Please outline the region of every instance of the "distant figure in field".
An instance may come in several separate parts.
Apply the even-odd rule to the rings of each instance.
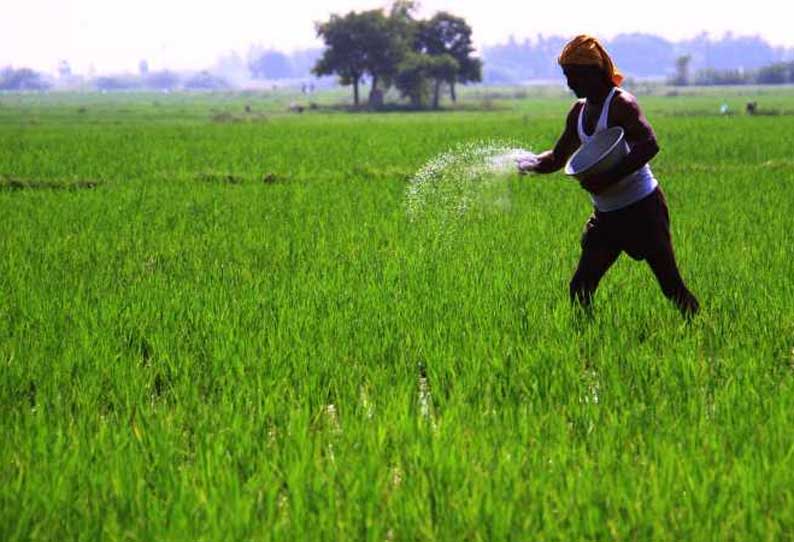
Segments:
[[[750,115],[753,115],[757,113],[757,102],[753,101],[754,102],[747,102],[746,107],[746,113]]]
[[[578,265],[570,284],[571,300],[589,309],[600,280],[623,251],[636,260],[645,260],[650,266],[666,297],[672,301],[687,319],[699,311],[698,301],[685,285],[677,267],[670,233],[668,208],[664,194],[647,163],[660,151],[654,133],[635,97],[619,87],[623,79],[603,46],[594,37],[579,35],[566,45],[558,59],[568,85],[578,98],[570,110],[564,131],[553,148],[540,154],[536,163],[519,164],[519,172],[550,173],[561,169],[580,145],[589,141],[595,133],[613,126],[623,127],[630,150],[628,155],[609,172],[589,176],[579,182],[590,194],[595,209],[585,225],[581,241],[582,251]]]

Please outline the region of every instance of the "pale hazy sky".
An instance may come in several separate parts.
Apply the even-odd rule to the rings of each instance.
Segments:
[[[151,68],[198,69],[210,66],[222,54],[235,51],[244,56],[251,44],[288,51],[322,45],[315,37],[314,22],[327,19],[330,14],[381,7],[392,3],[379,0],[222,0],[2,0],[4,5],[0,17],[0,65],[26,66],[52,73],[60,59],[68,60],[75,71],[84,72],[92,65],[98,73],[136,70],[140,59],[147,59]],[[750,3],[706,0],[605,0],[600,2],[511,0],[423,0],[418,16],[426,17],[442,9],[465,17],[474,30],[476,45],[503,43],[512,33],[517,39],[534,38],[539,34],[568,36],[580,33],[591,33],[607,39],[619,33],[637,31],[657,34],[675,40],[691,37],[705,30],[717,38],[729,30],[739,35],[760,35],[774,45],[794,46],[794,33],[786,0],[754,0]]]

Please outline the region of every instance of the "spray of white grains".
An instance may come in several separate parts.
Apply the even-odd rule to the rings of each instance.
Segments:
[[[447,225],[470,213],[486,211],[490,209],[505,209],[509,207],[509,195],[507,183],[503,182],[517,173],[519,162],[524,167],[531,165],[537,160],[537,156],[527,150],[499,141],[464,143],[429,160],[411,179],[406,196],[406,206],[409,219],[413,222],[424,222]]]

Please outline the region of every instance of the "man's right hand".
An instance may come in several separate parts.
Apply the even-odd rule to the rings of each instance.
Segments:
[[[525,175],[535,171],[539,163],[538,159],[533,157],[534,158],[524,158],[516,160],[519,175]]]

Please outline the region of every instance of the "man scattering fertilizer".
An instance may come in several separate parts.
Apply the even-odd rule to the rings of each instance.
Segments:
[[[669,215],[665,197],[648,164],[659,150],[654,132],[640,108],[635,97],[619,87],[623,79],[603,46],[594,37],[579,35],[566,45],[558,59],[569,87],[579,99],[570,110],[564,131],[552,150],[539,154],[535,160],[518,163],[519,172],[550,173],[561,169],[580,145],[588,142],[597,132],[616,126],[622,127],[630,150],[623,160],[607,172],[588,176],[580,180],[581,186],[590,193],[595,210],[586,223],[582,239],[582,251],[578,265],[570,284],[571,299],[588,309],[600,280],[624,250],[633,259],[647,261],[667,298],[671,299],[685,317],[690,318],[699,311],[698,301],[685,285],[676,264],[669,227]]]

